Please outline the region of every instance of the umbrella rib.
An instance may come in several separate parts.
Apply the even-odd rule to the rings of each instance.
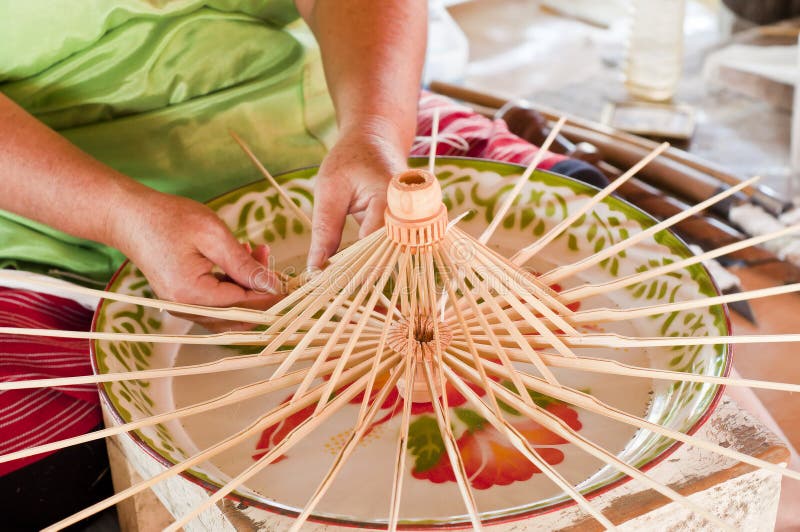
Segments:
[[[384,256],[378,266],[370,272],[370,276],[361,288],[356,296],[355,300],[363,299],[369,289],[373,290],[364,308],[370,313],[378,302],[378,296],[386,286],[392,273],[394,265],[400,252],[399,246],[387,247]],[[325,391],[315,410],[315,415],[320,412],[335,390],[341,372],[350,354],[360,339],[361,330],[366,325],[366,312],[358,322],[350,338],[328,383]],[[311,383],[311,379],[316,373],[316,369],[313,365],[308,376],[308,380],[301,384],[297,391],[303,390]],[[341,328],[337,328],[330,340],[338,340]],[[339,325],[349,322],[351,316],[346,314]],[[375,286],[373,284],[380,273],[380,278]],[[380,358],[381,354],[376,353],[376,357]],[[374,381],[374,373],[370,381]]]
[[[61,530],[138,493],[166,479],[177,475],[225,451],[270,426],[303,409],[318,399],[322,391],[321,385],[309,393],[303,401],[294,404],[284,403],[274,408],[253,422],[249,426],[165,470],[151,478],[136,484],[118,493],[80,511],[46,528],[43,532],[53,532]],[[365,361],[352,369],[352,375],[357,378],[358,373],[366,369],[370,361]]]
[[[708,199],[627,238],[617,243],[576,262],[555,268],[539,277],[541,281],[548,284],[555,283],[583,271],[607,258],[611,257],[622,251],[659,232],[669,228],[683,220],[698,213],[719,202],[756,183],[761,178],[755,177],[729,188]]]
[[[299,531],[316,507],[354,451],[363,438],[368,429],[370,424],[381,408],[389,393],[394,387],[401,374],[398,366],[392,375],[378,393],[366,416],[357,423],[346,442],[338,452],[333,464],[303,509],[290,528],[290,532]],[[408,366],[407,359],[401,366]]]
[[[616,530],[615,525],[598,510],[554,468],[547,463],[525,437],[504,418],[486,405],[469,386],[465,385],[452,369],[444,367],[449,380],[468,401],[475,406],[486,419],[501,433],[505,435],[515,448],[571,498],[585,511],[594,518],[608,530]],[[529,396],[523,392],[522,397]]]
[[[510,260],[515,264],[520,265],[524,264],[584,215],[637,173],[669,147],[669,143],[663,143],[656,148],[627,171],[585,202],[578,210],[560,222],[535,242],[516,253]]]
[[[577,433],[562,420],[537,406],[531,408],[521,400],[518,396],[499,384],[492,381],[491,385],[501,397],[503,401],[513,406],[516,410],[525,415],[548,430],[572,443],[580,449],[606,464],[638,480],[673,501],[682,505],[705,519],[708,523],[716,525],[725,530],[733,531],[736,529],[673,489],[656,481],[649,476]],[[453,356],[448,358],[464,374],[468,375],[471,381],[476,382],[477,378],[474,370]]]
[[[264,455],[234,478],[209,496],[206,500],[196,506],[179,519],[165,529],[165,532],[174,532],[184,526],[226,496],[243,485],[248,480],[258,473],[316,429],[334,413],[341,409],[360,392],[363,391],[368,375],[364,375],[344,390],[328,404],[322,414],[309,417],[291,430],[279,443]],[[397,361],[398,355],[388,358],[383,368],[385,369],[392,363]],[[319,393],[314,393],[316,401],[321,396],[323,385],[316,389]],[[308,401],[297,401],[297,404],[307,405]]]
[[[612,407],[592,396],[568,387],[555,387],[539,378],[521,371],[521,376],[528,386],[536,391],[604,416],[635,427],[653,432],[662,436],[718,454],[795,480],[800,480],[800,472],[794,471],[701,439],[694,436],[675,431]],[[506,370],[497,364],[484,360],[485,367],[498,374],[504,374]],[[459,361],[460,366],[466,365]]]
[[[425,377],[431,397],[436,419],[443,439],[444,446],[460,492],[474,530],[482,531],[482,525],[463,462],[450,426],[449,416],[438,399],[429,361],[423,358],[422,362]]]

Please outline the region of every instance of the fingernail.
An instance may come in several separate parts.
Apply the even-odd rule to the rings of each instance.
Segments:
[[[267,294],[276,295],[279,293],[280,287],[276,285],[278,284],[276,276],[265,267],[263,268],[259,268],[253,271],[250,276],[250,286],[253,291]]]

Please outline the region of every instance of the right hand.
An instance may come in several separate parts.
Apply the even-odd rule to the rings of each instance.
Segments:
[[[132,260],[143,272],[157,296],[162,299],[205,306],[224,307],[234,306],[261,309],[266,309],[283,297],[279,280],[268,267],[269,251],[266,246],[259,246],[252,253],[241,244],[211,209],[193,200],[149,190],[129,200],[111,221],[111,243]],[[224,277],[215,271],[215,267],[225,273]]]

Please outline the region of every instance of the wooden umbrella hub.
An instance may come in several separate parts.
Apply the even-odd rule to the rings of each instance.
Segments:
[[[448,221],[446,208],[442,202],[442,191],[437,179],[427,171],[419,169],[413,169],[400,173],[392,178],[387,193],[388,207],[385,214],[385,225],[388,237],[397,244],[414,248],[429,246],[438,242],[444,237]]]

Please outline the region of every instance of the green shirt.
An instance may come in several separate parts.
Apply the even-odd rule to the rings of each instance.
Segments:
[[[156,189],[203,201],[260,177],[228,133],[229,128],[242,135],[273,174],[320,162],[335,133],[335,121],[314,39],[289,0],[0,0],[0,91],[95,158]],[[11,266],[53,273],[68,272],[97,280],[107,280],[123,259],[117,251],[96,243],[80,240],[18,216],[0,210],[0,267]],[[67,197],[62,208],[70,209]]]

